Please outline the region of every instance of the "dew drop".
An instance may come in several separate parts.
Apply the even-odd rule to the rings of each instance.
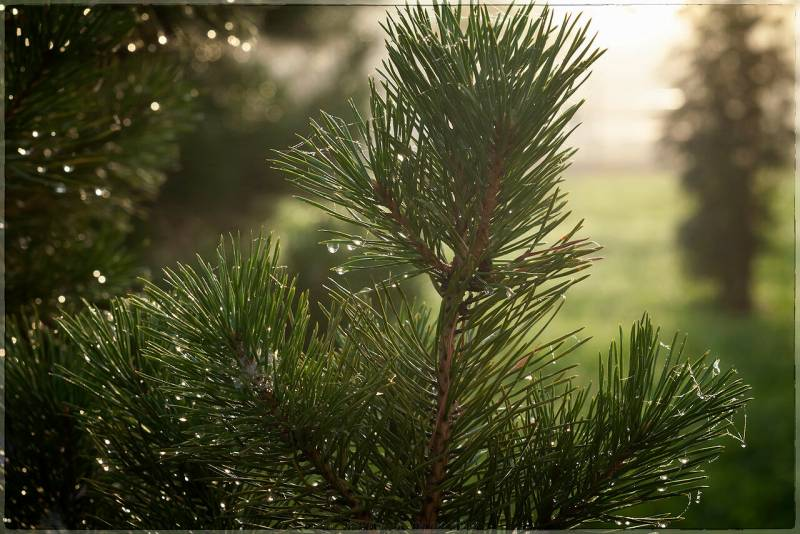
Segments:
[[[347,271],[344,267],[338,266],[334,269],[336,273],[336,274],[341,275],[345,274]]]
[[[54,189],[55,193],[60,194],[62,194],[66,193],[67,189],[64,183],[59,183],[55,185]]]
[[[332,254],[338,252],[339,248],[339,244],[337,243],[327,243],[326,246],[328,252]]]
[[[71,173],[74,169],[74,167],[70,165],[65,164],[64,166],[63,164],[63,169],[65,173]]]
[[[716,359],[713,364],[712,371],[713,376],[716,376],[720,374],[720,359]]]

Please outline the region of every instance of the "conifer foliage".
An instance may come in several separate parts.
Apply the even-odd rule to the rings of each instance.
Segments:
[[[5,430],[3,471],[7,509],[3,525],[9,528],[76,528],[92,526],[94,500],[83,479],[100,467],[73,415],[86,406],[88,395],[52,375],[56,364],[80,371],[83,361],[54,322],[57,314],[82,308],[81,299],[101,303],[132,288],[141,269],[136,265],[129,235],[158,191],[167,170],[176,166],[180,135],[196,122],[195,90],[190,89],[184,71],[186,46],[202,28],[204,39],[208,26],[222,28],[221,19],[232,18],[227,6],[199,8],[175,18],[176,7],[140,6],[19,5],[2,9],[5,27],[4,128],[5,141],[3,235],[5,330]]]
[[[81,419],[97,448],[102,469],[93,485],[105,499],[100,519],[116,528],[562,528],[608,524],[664,526],[684,508],[640,518],[628,509],[639,504],[689,496],[704,484],[703,465],[719,456],[722,436],[736,436],[732,418],[746,404],[748,388],[730,369],[685,355],[677,338],[665,346],[646,315],[603,356],[596,390],[577,386],[562,359],[579,347],[578,330],[552,335],[545,329],[563,304],[567,290],[584,277],[598,246],[579,234],[580,224],[561,229],[569,215],[559,182],[574,150],[565,146],[569,122],[580,104],[571,99],[599,55],[577,18],[556,23],[551,12],[516,7],[493,17],[485,7],[465,7],[403,8],[385,24],[389,57],[371,91],[369,119],[356,114],[354,125],[326,114],[309,139],[277,156],[276,163],[325,210],[364,229],[360,235],[333,234],[329,243],[350,245],[356,252],[337,272],[390,266],[401,274],[355,292],[332,280],[325,330],[311,325],[308,300],[278,261],[278,246],[263,237],[221,243],[216,259],[165,271],[163,284],[148,284],[143,294],[116,301],[109,314],[92,307],[61,322],[85,358],[86,368],[63,376],[97,396],[96,408]],[[434,310],[404,297],[401,282],[414,274],[429,277],[442,302]]]
[[[163,180],[162,170],[175,162],[177,136],[192,120],[192,106],[177,68],[141,49],[146,30],[142,14],[133,6],[86,7],[86,6],[10,6],[4,11],[5,107],[5,208],[3,213],[5,304],[5,434],[6,528],[78,528],[91,507],[82,478],[93,470],[91,452],[71,412],[86,401],[84,393],[51,376],[56,364],[80,368],[79,361],[53,321],[58,308],[80,309],[80,297],[99,302],[129,289],[136,266],[123,245],[143,202],[153,196]],[[152,26],[151,46],[163,52],[166,36],[158,41]]]

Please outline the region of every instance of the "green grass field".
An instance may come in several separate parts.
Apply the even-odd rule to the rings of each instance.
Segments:
[[[734,317],[717,310],[711,302],[711,287],[685,275],[675,238],[679,224],[691,207],[676,178],[668,175],[641,175],[633,176],[567,176],[563,187],[570,192],[569,204],[575,218],[586,218],[582,234],[604,245],[603,260],[592,266],[590,278],[572,289],[560,314],[547,331],[552,338],[583,325],[590,341],[565,361],[580,362],[581,381],[590,382],[596,370],[598,352],[606,352],[621,325],[626,335],[632,323],[646,311],[662,329],[664,342],[669,344],[675,331],[689,333],[687,348],[690,355],[699,355],[707,349],[726,366],[733,366],[753,388],[753,400],[747,411],[746,448],[731,439],[723,456],[709,466],[710,482],[699,504],[689,508],[685,521],[673,525],[678,528],[788,528],[794,525],[793,482],[794,478],[793,281],[794,271],[793,182],[789,175],[781,177],[775,204],[777,219],[771,233],[771,244],[758,261],[756,288],[757,311],[749,317]],[[317,210],[288,199],[271,226],[284,237],[284,259],[300,277],[302,287],[318,288],[342,256],[321,254],[317,242],[325,237],[312,228],[330,226],[331,221]],[[367,282],[351,280],[357,288]],[[686,502],[674,503],[679,512]]]

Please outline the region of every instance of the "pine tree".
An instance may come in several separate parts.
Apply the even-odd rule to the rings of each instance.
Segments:
[[[53,321],[59,312],[80,309],[80,298],[100,304],[136,285],[136,245],[128,239],[133,223],[143,215],[143,204],[154,197],[164,179],[164,171],[176,164],[178,136],[194,124],[193,95],[177,65],[182,42],[186,42],[197,21],[184,17],[182,26],[170,20],[170,9],[138,6],[61,6],[18,6],[5,8],[5,210],[3,216],[5,284],[5,433],[6,527],[75,528],[90,525],[93,498],[82,479],[97,468],[94,451],[73,416],[90,401],[90,396],[51,375],[57,364],[79,373],[83,362]],[[204,25],[215,23],[222,14],[218,6],[197,11]]]
[[[736,436],[732,420],[747,402],[748,387],[730,370],[684,354],[678,336],[665,346],[646,314],[602,356],[596,392],[578,385],[563,359],[579,347],[578,330],[553,337],[545,330],[573,285],[584,279],[598,246],[579,234],[581,223],[560,230],[569,217],[560,178],[575,150],[565,146],[569,122],[581,103],[571,100],[599,55],[577,17],[556,24],[549,9],[535,15],[532,7],[511,8],[493,18],[486,7],[403,8],[385,23],[389,58],[371,89],[369,120],[355,112],[354,125],[326,114],[307,140],[277,156],[276,163],[323,209],[364,229],[359,235],[335,233],[328,243],[354,246],[357,252],[336,273],[391,265],[430,279],[440,298],[438,311],[404,297],[402,275],[354,292],[334,279],[324,332],[310,322],[308,300],[278,261],[278,245],[261,236],[221,243],[215,259],[166,270],[162,284],[147,283],[143,293],[114,301],[107,314],[93,306],[60,321],[88,365],[80,374],[63,368],[63,376],[97,398],[81,419],[98,452],[94,487],[103,497],[96,516],[113,528],[562,528],[611,524],[662,527],[681,512],[638,517],[631,506],[686,497],[704,485],[703,465],[720,455],[722,436]]]
[[[751,291],[755,257],[767,241],[767,231],[771,218],[771,187],[763,175],[764,171],[789,163],[793,141],[791,91],[794,78],[787,54],[778,40],[760,44],[758,33],[778,35],[776,22],[762,6],[746,5],[707,5],[695,20],[697,41],[692,50],[689,71],[679,84],[686,98],[685,103],[669,115],[666,124],[666,141],[683,159],[682,179],[685,188],[697,201],[693,211],[682,227],[680,236],[691,271],[717,283],[720,301],[725,308],[737,312],[748,312],[753,306]]]

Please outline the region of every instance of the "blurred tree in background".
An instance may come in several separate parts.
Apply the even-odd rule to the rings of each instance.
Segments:
[[[748,312],[753,305],[751,291],[754,258],[765,243],[771,218],[770,203],[771,184],[763,171],[786,163],[791,156],[793,137],[792,85],[794,78],[788,52],[780,42],[779,20],[759,5],[713,5],[705,8],[694,20],[696,38],[687,74],[678,83],[686,98],[684,105],[668,115],[664,140],[683,157],[683,185],[697,200],[696,207],[681,229],[680,236],[691,271],[717,283],[721,304],[732,312]]]

